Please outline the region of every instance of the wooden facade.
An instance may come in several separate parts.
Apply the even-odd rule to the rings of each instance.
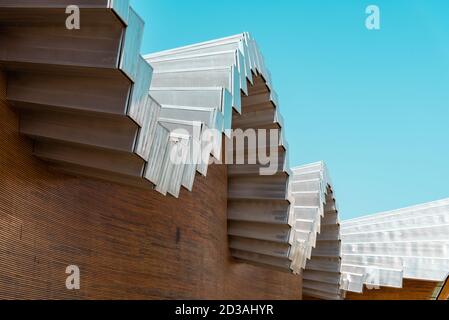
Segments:
[[[442,285],[438,293],[437,300],[449,300],[449,278],[446,279],[446,280]]]
[[[301,299],[301,276],[241,263],[230,257],[227,238],[227,166],[212,165],[207,178],[198,177],[192,192],[182,191],[179,199],[163,196],[155,191],[130,187],[89,178],[77,177],[51,171],[46,163],[34,157],[32,141],[19,134],[19,115],[6,102],[6,77],[2,72],[0,83],[1,102],[0,107],[0,299]],[[78,265],[81,272],[81,289],[72,291],[65,289],[67,265]]]
[[[289,184],[293,176],[288,163],[288,145],[285,139],[278,100],[262,55],[254,39],[247,33],[160,52],[144,57],[139,54],[145,24],[129,5],[129,1],[76,0],[83,13],[83,29],[75,32],[64,27],[66,0],[5,0],[0,3],[0,177],[0,299],[301,299],[303,287],[304,296],[331,299],[344,299],[344,291],[362,292],[373,261],[384,263],[383,253],[391,264],[380,268],[381,290],[365,290],[363,294],[348,294],[347,299],[435,299],[449,267],[447,254],[448,203],[443,202],[444,211],[428,206],[410,221],[394,213],[382,232],[376,232],[377,223],[349,222],[349,228],[340,227],[332,191],[319,169],[319,179],[309,177],[298,182],[295,198]],[[257,138],[257,147],[244,146],[248,158],[267,145],[272,153],[279,153],[276,175],[260,175],[261,163],[242,165],[215,165],[188,163],[190,147],[201,141],[198,134],[212,128],[224,133],[229,129],[277,129],[280,136]],[[75,264],[81,269],[81,289],[72,291],[65,288],[66,268]],[[211,155],[219,159],[225,153],[234,157],[237,148],[226,149],[217,141]],[[430,281],[405,280],[403,289],[391,289],[401,285],[403,278],[434,280]],[[441,297],[448,299],[447,285],[441,290]],[[179,155],[177,165],[170,157],[174,151]],[[399,252],[421,252],[413,257]],[[391,221],[408,232],[390,226]],[[429,245],[429,240],[447,241]],[[401,245],[390,241],[401,237]],[[361,252],[353,255],[356,244]],[[365,243],[377,243],[372,249]]]

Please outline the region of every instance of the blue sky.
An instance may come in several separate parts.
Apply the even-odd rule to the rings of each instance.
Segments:
[[[344,219],[449,197],[449,1],[435,0],[328,0],[265,0],[261,1],[161,0],[132,0],[133,6],[146,22],[146,27],[143,54],[248,31],[256,38],[272,73],[274,86],[280,97],[281,110],[286,120],[287,139],[290,145],[291,165],[298,165],[325,159],[333,180],[341,215]],[[365,28],[365,8],[371,4],[379,5],[381,12],[381,31],[370,31]]]

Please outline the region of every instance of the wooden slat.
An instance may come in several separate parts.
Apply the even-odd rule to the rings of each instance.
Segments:
[[[18,115],[5,102],[5,77],[0,75],[0,298],[5,299],[301,299],[301,277],[267,268],[248,264],[231,258],[227,242],[227,174],[225,165],[214,165],[209,168],[207,178],[197,177],[192,193],[182,190],[179,199],[164,197],[152,190],[140,189],[90,178],[74,177],[49,170],[47,164],[32,156],[32,142],[18,133]],[[81,291],[70,291],[65,288],[66,266],[77,264],[81,271]]]
[[[445,282],[443,286],[440,291],[439,296],[438,294],[437,300],[449,300],[449,277]]]

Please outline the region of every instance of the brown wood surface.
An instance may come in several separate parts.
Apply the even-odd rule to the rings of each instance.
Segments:
[[[449,300],[449,277],[444,283],[438,295],[437,300]]]
[[[186,298],[235,299],[301,299],[301,278],[290,274],[237,262],[230,257],[227,240],[227,175],[225,166],[214,165],[210,167],[207,178],[197,177],[192,193],[183,190],[179,199],[165,197],[154,191],[123,186],[98,180],[71,176],[49,170],[47,164],[32,156],[33,148],[31,140],[18,134],[19,123],[18,116],[5,102],[5,77],[1,74],[0,79],[0,299],[182,299]],[[70,291],[65,288],[66,267],[73,264],[79,266],[81,271],[81,291]]]
[[[403,288],[391,288],[383,287],[378,290],[368,290],[365,286],[363,294],[352,293],[348,292],[346,296],[346,300],[428,300],[432,299],[435,289],[439,284],[436,282],[422,281],[416,280],[404,279],[403,284]]]

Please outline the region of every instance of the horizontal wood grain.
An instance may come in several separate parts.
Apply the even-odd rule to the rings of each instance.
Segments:
[[[192,193],[183,189],[179,198],[165,197],[154,191],[124,186],[99,180],[72,176],[50,170],[49,165],[33,156],[33,143],[27,138],[20,135],[18,115],[5,101],[5,74],[0,75],[0,299],[248,299],[301,299],[301,277],[240,262],[230,257],[227,238],[227,170],[225,165],[214,165],[209,168],[207,179],[198,175]],[[65,288],[65,268],[73,263],[81,269],[81,291],[70,291]]]
[[[444,283],[438,295],[437,300],[449,300],[449,277]]]

